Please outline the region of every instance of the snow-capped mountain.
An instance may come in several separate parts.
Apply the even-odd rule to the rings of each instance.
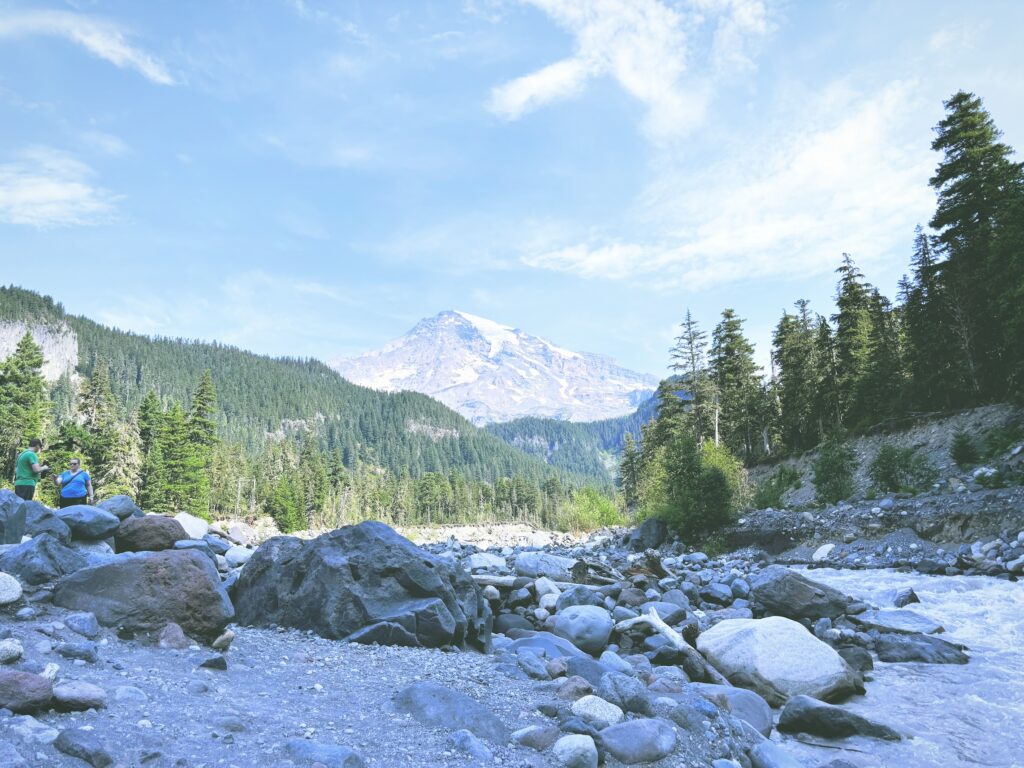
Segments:
[[[413,390],[434,397],[478,424],[509,420],[527,415],[577,421],[588,421],[620,416],[631,412],[652,394],[658,383],[657,377],[626,370],[609,358],[594,354],[573,352],[517,329],[460,311],[447,311],[423,320],[402,337],[376,350],[352,358],[335,360],[330,364],[344,377],[357,384],[383,390]]]

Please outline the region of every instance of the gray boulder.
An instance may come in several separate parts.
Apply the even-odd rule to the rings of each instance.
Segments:
[[[124,520],[130,517],[141,517],[145,514],[136,504],[132,498],[126,495],[116,495],[98,503],[96,506],[117,516],[120,520]]]
[[[590,659],[582,651],[570,642],[563,638],[547,632],[537,632],[531,635],[514,640],[508,647],[513,653],[517,653],[521,650],[526,649],[551,659],[560,658],[577,658]]]
[[[25,532],[26,517],[25,519],[24,501],[13,492],[7,489],[0,489],[0,544],[16,544],[20,542]]]
[[[783,566],[773,565],[763,570],[751,583],[751,599],[760,605],[767,614],[796,620],[807,619],[815,620],[821,617],[836,618],[845,613],[853,599],[837,590],[809,579]]]
[[[59,751],[72,757],[80,759],[94,768],[105,768],[113,763],[114,759],[101,739],[94,731],[75,728],[69,728],[60,732],[53,745]]]
[[[52,685],[50,680],[40,675],[17,670],[5,669],[0,669],[0,708],[5,708],[15,713],[22,713],[31,712],[48,706],[52,698]]]
[[[620,723],[604,729],[600,732],[600,745],[617,760],[626,765],[655,762],[668,756],[675,748],[677,740],[676,732],[671,723],[661,719],[641,718]]]
[[[22,507],[25,513],[25,533],[33,538],[47,533],[65,545],[71,543],[71,531],[67,524],[57,516],[54,511],[40,502],[32,501],[23,502]]]
[[[582,734],[571,734],[563,736],[556,741],[552,748],[552,753],[558,765],[564,768],[598,768],[598,752],[592,736]]]
[[[73,539],[92,541],[108,538],[116,532],[121,522],[115,514],[99,507],[88,505],[74,505],[57,511],[58,517],[70,528]]]
[[[607,646],[614,625],[610,613],[604,608],[591,605],[581,605],[570,607],[556,613],[553,633],[568,640],[579,649],[594,655],[600,654]]]
[[[882,662],[915,662],[939,664],[967,664],[970,658],[962,651],[962,647],[930,635],[883,633],[875,640],[875,651]]]
[[[943,632],[944,628],[940,623],[907,609],[880,609],[866,611],[851,618],[857,623],[868,629],[876,629],[882,632],[886,632],[912,634],[916,633],[927,634],[935,634]]]
[[[656,549],[664,543],[668,536],[668,529],[666,523],[658,518],[649,518],[630,533],[628,544],[633,551],[640,552],[650,549]]]
[[[748,755],[752,768],[805,768],[804,764],[774,742],[766,740],[759,743],[749,750]]]
[[[619,672],[610,672],[603,675],[595,690],[596,695],[625,711],[639,714],[648,715],[653,711],[652,700],[645,685],[636,678]]]
[[[53,581],[84,568],[88,565],[86,558],[49,535],[41,535],[23,543],[0,555],[0,570],[17,575],[27,585],[38,585]]]
[[[508,744],[510,734],[506,727],[488,708],[464,694],[431,682],[425,681],[412,684],[398,693],[394,701],[397,711],[411,715],[420,723],[428,726],[467,730],[486,741],[496,745]]]
[[[560,612],[568,608],[575,606],[583,605],[604,606],[604,598],[587,587],[582,585],[576,585],[561,593],[556,600],[556,612]]]
[[[215,568],[207,557],[192,551],[168,551],[123,554],[104,564],[83,569],[59,581],[53,593],[53,604],[66,608],[92,612],[101,625],[136,631],[157,631],[170,622],[178,623],[191,637],[212,638],[218,636],[235,614]]]
[[[491,610],[470,575],[411,543],[381,522],[365,522],[326,533],[310,541],[289,537],[275,537],[262,544],[242,570],[233,592],[239,623],[261,626],[274,624],[312,630],[323,637],[369,643],[430,647],[471,645],[488,651],[491,639]]]
[[[723,710],[749,724],[765,737],[770,736],[773,726],[773,717],[771,708],[765,699],[755,692],[744,688],[706,683],[691,683],[688,688],[695,691]]]
[[[784,733],[805,733],[826,738],[840,738],[858,735],[896,741],[901,739],[900,734],[891,728],[875,722],[837,706],[827,704],[807,696],[802,695],[791,698],[781,712],[777,728]]]

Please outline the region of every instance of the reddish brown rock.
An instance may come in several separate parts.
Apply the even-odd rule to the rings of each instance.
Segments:
[[[16,713],[29,713],[48,706],[53,696],[52,684],[47,678],[31,673],[16,670],[0,669],[0,707],[8,709]]]
[[[102,625],[136,631],[157,631],[173,621],[192,637],[211,639],[219,635],[234,616],[234,611],[215,568],[208,557],[195,551],[170,550],[122,555],[106,563],[81,570],[59,581],[53,593],[53,603],[61,607],[92,612]]]
[[[160,515],[147,515],[143,517],[130,517],[121,523],[115,534],[115,544],[117,552],[159,551],[173,549],[176,541],[190,538],[181,525],[176,519]]]

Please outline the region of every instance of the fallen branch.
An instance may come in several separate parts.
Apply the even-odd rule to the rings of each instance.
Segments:
[[[482,586],[492,586],[503,589],[510,589],[514,588],[515,581],[524,577],[512,576],[500,576],[489,574],[473,574],[472,577],[476,583]],[[564,591],[579,586],[583,586],[593,590],[599,589],[603,585],[587,584],[581,584],[570,582],[562,582],[554,581],[555,586]]]
[[[707,681],[721,685],[731,686],[730,682],[709,663],[699,652],[688,644],[680,633],[673,629],[663,621],[654,608],[650,608],[646,613],[640,616],[618,622],[615,626],[615,630],[621,632],[637,626],[649,626],[658,634],[665,638],[674,649],[686,656],[703,669]]]

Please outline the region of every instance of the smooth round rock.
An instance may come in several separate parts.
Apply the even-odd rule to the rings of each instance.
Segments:
[[[23,648],[19,640],[11,638],[0,641],[0,664],[10,664],[19,660],[23,654]]]
[[[569,606],[555,615],[553,633],[568,640],[579,649],[591,654],[599,654],[606,648],[614,625],[610,613],[604,608],[591,605]]]
[[[665,758],[675,749],[677,738],[675,730],[670,723],[664,720],[651,718],[643,718],[620,723],[601,730],[600,739],[602,747],[615,758],[626,765],[654,762]]]
[[[23,591],[20,583],[16,577],[6,573],[0,572],[0,606],[4,606],[12,604],[18,601],[22,598]]]
[[[576,715],[600,730],[616,724],[622,721],[624,714],[621,708],[595,695],[587,695],[576,700],[572,705],[571,710]]]
[[[558,764],[564,768],[596,768],[598,764],[598,753],[593,738],[587,735],[574,734],[564,736],[558,739],[552,747],[552,753]]]

